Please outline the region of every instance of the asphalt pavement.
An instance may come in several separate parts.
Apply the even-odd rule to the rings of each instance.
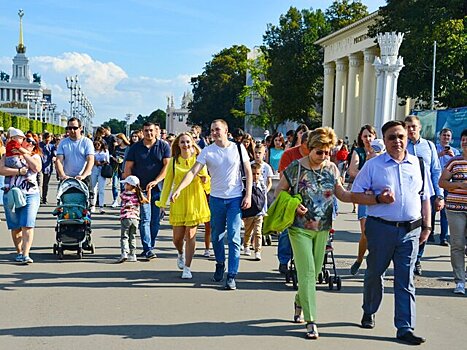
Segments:
[[[236,291],[224,291],[221,284],[210,281],[215,265],[214,259],[202,258],[204,229],[199,229],[196,255],[192,264],[193,280],[182,280],[176,265],[176,253],[171,240],[171,228],[166,220],[162,221],[156,253],[157,258],[149,262],[115,264],[119,254],[120,223],[117,209],[107,208],[106,214],[94,214],[92,222],[95,255],[87,254],[80,261],[72,252],[66,252],[63,261],[51,252],[55,239],[55,218],[50,214],[55,207],[51,204],[40,207],[31,257],[35,260],[32,265],[24,266],[13,262],[15,254],[1,207],[0,264],[0,349],[139,349],[236,349],[241,348],[260,349],[359,349],[402,349],[408,346],[396,341],[393,323],[393,283],[392,266],[387,271],[383,304],[376,315],[376,327],[372,330],[360,328],[363,277],[365,262],[359,275],[351,276],[348,269],[356,257],[359,234],[359,226],[351,205],[341,204],[335,227],[334,250],[338,274],[342,277],[342,289],[338,291],[322,284],[317,287],[319,341],[304,340],[305,326],[292,323],[294,290],[277,271],[277,241],[274,237],[272,245],[263,247],[262,262],[254,261],[252,257],[242,256]],[[427,338],[424,349],[465,349],[465,331],[467,327],[467,298],[451,293],[454,287],[449,257],[449,248],[431,244],[426,249],[423,264],[423,276],[416,278],[417,296],[417,322],[416,333]],[[53,182],[48,202],[53,202],[57,184]],[[111,203],[111,195],[109,187],[106,193],[106,202]]]

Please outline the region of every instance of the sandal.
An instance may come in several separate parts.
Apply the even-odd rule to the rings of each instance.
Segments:
[[[302,323],[303,321],[302,316],[301,318],[302,312],[302,307],[300,306],[295,302],[294,303],[294,315],[293,319],[294,323]]]
[[[308,322],[306,326],[307,331],[305,335],[305,338],[315,340],[319,338],[319,335],[316,324],[313,322]]]

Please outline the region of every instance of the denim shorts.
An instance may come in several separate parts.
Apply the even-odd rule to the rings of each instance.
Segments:
[[[358,220],[362,219],[367,218],[367,210],[368,206],[366,205],[360,205],[359,203],[357,214]]]
[[[11,230],[19,229],[23,227],[35,227],[35,223],[40,204],[40,193],[27,194],[25,195],[26,201],[26,206],[20,208],[16,208],[14,212],[8,208],[8,199],[6,195],[3,196],[4,204],[5,216],[7,224],[8,229]]]

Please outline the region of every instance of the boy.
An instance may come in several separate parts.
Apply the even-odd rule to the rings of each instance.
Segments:
[[[266,212],[266,187],[261,178],[262,176],[261,165],[255,162],[253,162],[251,166],[252,172],[252,202],[251,207],[243,212],[243,220],[245,228],[244,247],[244,254],[251,257],[250,244],[251,236],[254,235],[254,240],[255,260],[260,261],[261,259],[262,235],[262,227],[263,217]]]

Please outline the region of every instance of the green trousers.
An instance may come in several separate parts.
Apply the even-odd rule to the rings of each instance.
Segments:
[[[317,277],[322,268],[325,252],[325,247],[329,233],[328,231],[312,231],[295,227],[289,227],[289,236],[293,251],[294,258],[298,279],[298,291],[295,298],[295,303],[302,307],[305,322],[314,322],[317,316],[316,299],[316,283]]]

